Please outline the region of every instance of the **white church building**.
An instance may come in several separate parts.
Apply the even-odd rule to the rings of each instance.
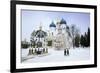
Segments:
[[[48,35],[48,40],[51,40],[52,41],[52,45],[50,45],[56,49],[60,49],[58,50],[65,49],[70,49],[72,46],[72,40],[71,35],[69,31],[69,28],[66,21],[62,18],[62,19],[57,21],[56,24],[52,21],[53,22],[49,25],[50,29]]]

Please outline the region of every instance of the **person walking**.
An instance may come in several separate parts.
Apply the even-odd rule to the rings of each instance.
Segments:
[[[69,55],[69,49],[67,49],[67,55]]]
[[[64,49],[64,54],[66,57],[66,49]]]

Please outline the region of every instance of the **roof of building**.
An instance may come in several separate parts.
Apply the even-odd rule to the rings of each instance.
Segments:
[[[55,27],[57,26],[53,23],[55,22],[52,22],[49,27]]]
[[[60,22],[60,24],[67,24],[65,20],[62,18]]]

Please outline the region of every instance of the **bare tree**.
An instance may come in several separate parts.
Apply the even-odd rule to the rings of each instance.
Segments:
[[[76,26],[75,24],[72,24],[70,28],[70,31],[72,36],[73,48],[75,47],[75,38],[78,33],[79,35],[79,30]]]

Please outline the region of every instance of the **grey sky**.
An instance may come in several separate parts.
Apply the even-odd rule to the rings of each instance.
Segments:
[[[29,41],[30,40],[30,36],[33,30],[39,29],[38,28],[40,24],[41,23],[42,23],[43,29],[44,30],[46,31],[49,30],[49,26],[52,21],[54,21],[56,24],[56,20],[58,19],[62,19],[62,18],[66,20],[67,24],[67,25],[71,26],[71,24],[75,24],[78,29],[79,29],[81,34],[82,34],[87,31],[88,27],[90,27],[90,14],[88,13],[83,13],[69,12],[59,12],[45,11],[37,11],[27,10],[23,10],[21,11],[22,25],[22,40],[26,39],[25,38]]]

